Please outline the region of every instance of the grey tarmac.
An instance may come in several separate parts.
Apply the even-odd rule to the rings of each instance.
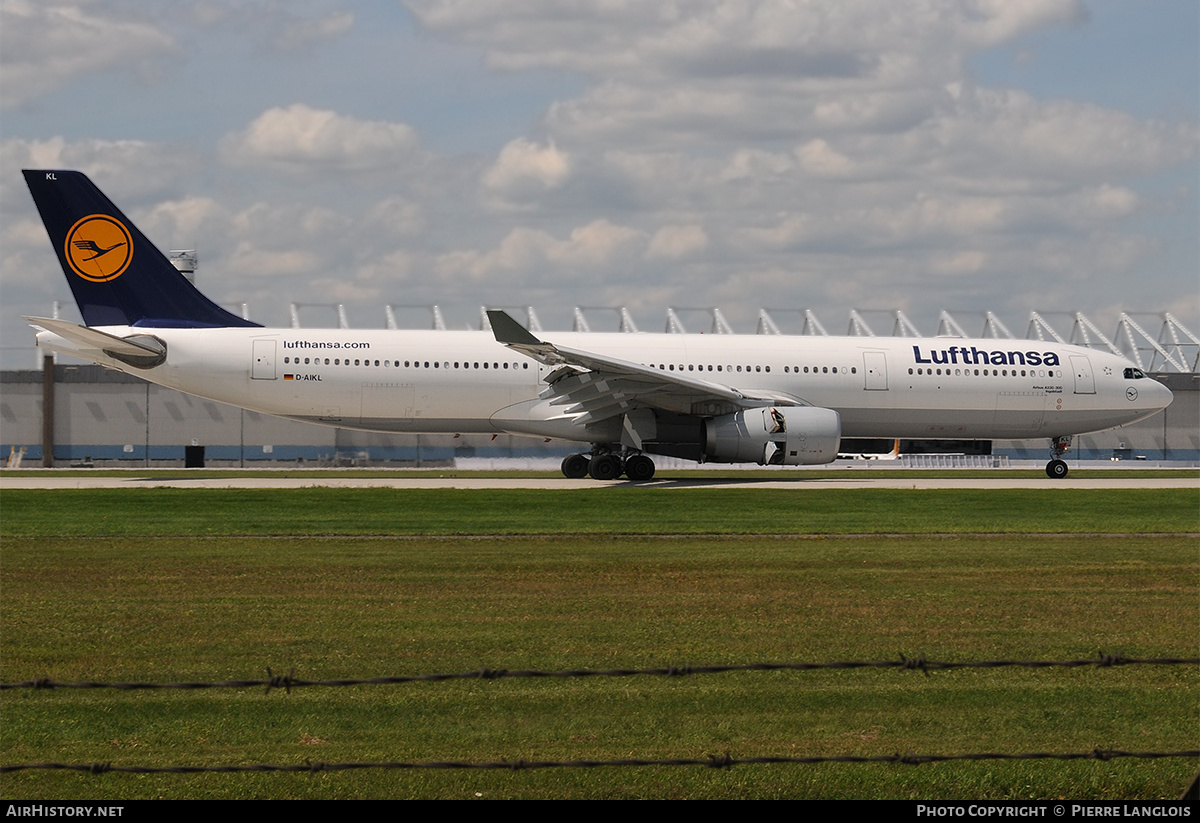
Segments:
[[[1194,472],[1176,477],[1130,477],[1061,479],[998,476],[991,478],[940,476],[925,478],[854,475],[841,478],[809,478],[799,471],[776,479],[739,477],[734,473],[710,477],[665,478],[637,484],[626,480],[598,481],[589,479],[573,480],[560,477],[516,478],[473,476],[469,474],[430,471],[428,476],[378,477],[340,477],[335,474],[298,477],[218,477],[190,476],[182,469],[177,476],[143,476],[131,471],[128,477],[23,473],[0,476],[0,491],[14,489],[215,488],[263,489],[267,488],[288,489],[312,487],[345,488],[452,489],[587,489],[601,487],[620,487],[687,490],[721,488],[810,490],[847,489],[1159,489],[1191,488],[1200,490],[1200,474]]]

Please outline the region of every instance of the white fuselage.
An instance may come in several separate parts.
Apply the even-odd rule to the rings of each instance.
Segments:
[[[725,335],[555,333],[545,335],[551,342],[738,389],[794,398],[799,404],[834,409],[841,415],[842,437],[946,439],[1043,438],[1102,430],[1139,420],[1169,405],[1171,393],[1155,380],[1130,375],[1133,364],[1116,355],[1068,345],[1025,340]],[[39,345],[75,355],[180,391],[260,412],[341,427],[408,433],[519,433],[596,443],[613,433],[580,425],[564,407],[538,398],[552,369],[501,344],[488,332],[234,328],[193,329],[105,327],[99,330],[118,337],[148,333],[167,344],[164,364],[143,370],[45,331],[39,332]]]

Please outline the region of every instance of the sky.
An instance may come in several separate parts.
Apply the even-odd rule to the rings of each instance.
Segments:
[[[616,306],[627,307],[642,331],[661,331],[669,306],[696,332],[711,324],[699,309],[717,306],[737,331],[751,333],[764,306],[784,331],[800,331],[800,309],[811,308],[832,333],[844,332],[848,310],[902,309],[926,335],[936,333],[938,312],[946,308],[974,335],[990,309],[1021,337],[1031,315],[1083,311],[1111,335],[1119,312],[1169,312],[1200,334],[1200,5],[1193,0],[659,0],[379,0],[312,2],[289,0],[0,0],[0,366],[27,369],[36,361],[24,315],[79,316],[19,172],[23,168],[74,168],[86,172],[161,249],[196,248],[199,287],[213,299],[267,325],[288,325],[290,302],[300,303],[304,326],[335,325],[331,304],[342,303],[352,327],[383,327],[388,303],[405,326],[429,325],[428,305],[439,304],[450,327],[478,326],[479,306],[534,307],[544,329],[570,329],[573,306],[585,306],[593,330],[617,329]]]

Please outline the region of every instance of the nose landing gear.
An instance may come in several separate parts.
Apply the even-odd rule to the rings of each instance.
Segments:
[[[1067,436],[1056,436],[1051,439],[1051,447],[1052,459],[1046,464],[1046,474],[1053,479],[1061,479],[1066,477],[1068,473],[1068,464],[1060,458],[1069,448],[1073,436]]]

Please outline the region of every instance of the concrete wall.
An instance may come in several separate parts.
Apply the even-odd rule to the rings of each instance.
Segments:
[[[562,442],[547,444],[542,439],[510,436],[392,435],[320,426],[257,413],[194,397],[96,366],[57,366],[54,410],[55,464],[182,465],[187,445],[204,446],[208,465],[261,465],[266,461],[288,464],[350,465],[384,461],[414,465],[447,464],[458,456],[527,457],[566,455],[573,447]],[[0,372],[0,456],[7,457],[12,448],[26,447],[24,465],[42,461],[42,373],[35,371]]]

